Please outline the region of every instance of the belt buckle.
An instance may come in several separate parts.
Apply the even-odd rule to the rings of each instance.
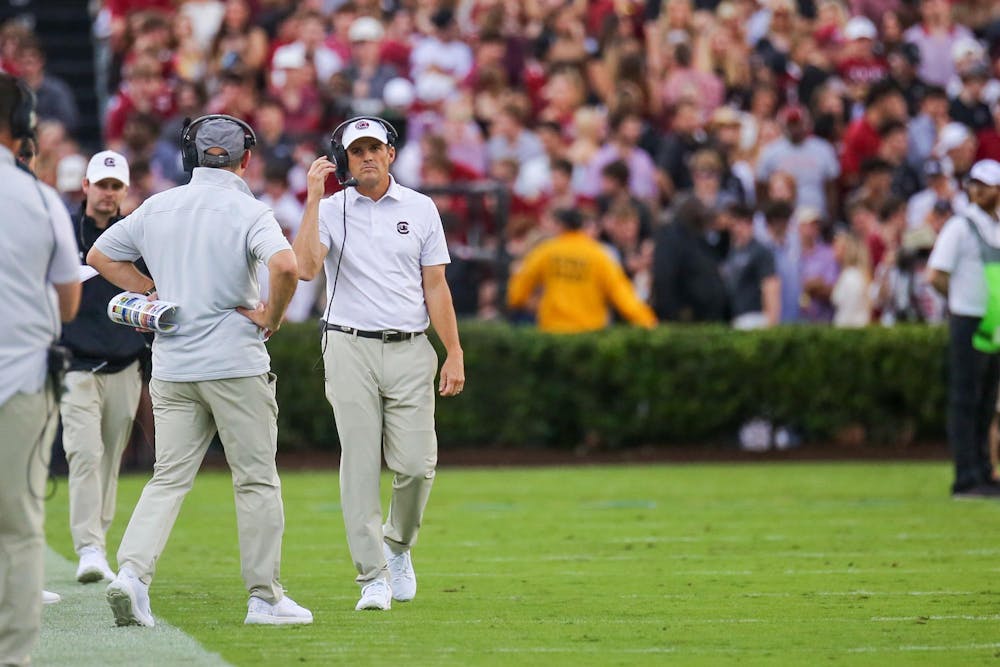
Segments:
[[[381,338],[383,343],[390,342],[390,338],[395,335],[399,335],[400,333],[399,331],[391,330],[385,330],[381,332]]]

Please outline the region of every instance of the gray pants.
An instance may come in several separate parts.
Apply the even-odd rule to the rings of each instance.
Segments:
[[[390,343],[329,331],[325,354],[326,395],[333,408],[341,444],[340,481],[341,502],[349,548],[358,573],[357,582],[362,585],[377,578],[387,578],[386,565],[382,547],[383,539],[398,548],[410,548],[415,542],[434,479],[437,460],[437,445],[434,423],[435,396],[433,383],[437,368],[437,356],[426,335],[407,341]],[[380,477],[383,446],[387,467],[395,473],[390,507],[383,526],[380,496]]]
[[[170,382],[154,379],[149,384],[155,421],[155,461],[153,477],[145,486],[124,534],[118,553],[119,567],[127,566],[146,583],[150,582],[185,496],[190,489],[209,445],[218,429],[233,479],[243,579],[250,594],[271,603],[279,602],[284,593],[278,581],[284,520],[280,483],[275,464],[277,428],[276,378],[272,373],[252,377],[194,382]]]
[[[30,653],[37,643],[41,625],[44,549],[44,497],[51,447],[58,421],[55,400],[47,389],[34,394],[16,394],[0,407],[0,665],[25,665],[30,663]]]
[[[138,361],[119,372],[103,374],[77,370],[66,375],[66,389],[60,407],[63,425],[63,442],[69,469],[70,528],[75,550],[79,552],[84,546],[105,549],[105,537],[115,513],[117,487],[121,458],[130,437],[142,387],[142,381]]]

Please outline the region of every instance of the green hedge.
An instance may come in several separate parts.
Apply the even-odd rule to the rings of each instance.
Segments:
[[[870,443],[893,444],[901,438],[938,439],[944,436],[946,330],[940,327],[906,326],[845,331],[828,327],[799,326],[744,333],[718,326],[663,326],[651,331],[623,328],[576,336],[548,336],[533,329],[493,323],[466,322],[461,327],[468,382],[462,396],[437,401],[438,436],[441,447],[488,445],[574,447],[587,438],[611,446],[731,441],[742,422],[757,416],[794,425],[809,440],[829,440],[846,427],[863,426]],[[336,448],[337,440],[332,412],[325,398],[317,326],[287,324],[269,343],[273,368],[278,375],[279,438],[283,448]]]

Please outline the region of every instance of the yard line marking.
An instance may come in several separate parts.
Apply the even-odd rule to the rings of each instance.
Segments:
[[[983,621],[995,621],[1000,620],[1000,614],[995,614],[991,615],[941,615],[919,616],[883,617],[873,617],[869,620],[876,622],[906,622],[936,620],[960,620]]]
[[[187,667],[228,667],[227,663],[217,654],[209,652],[195,640],[177,628],[156,617],[155,628],[115,627],[113,617],[104,597],[106,583],[83,585],[75,580],[75,565],[48,548],[45,556],[46,588],[60,594],[63,601],[43,608],[40,642],[32,656],[37,665],[72,665],[76,667],[102,667],[142,665],[183,665]]]
[[[799,599],[810,596],[838,597],[843,596],[880,596],[884,597],[901,596],[968,596],[983,595],[987,592],[979,591],[862,591],[811,591],[789,592],[743,592],[733,593],[735,597],[752,598],[795,598]],[[617,597],[621,599],[693,599],[698,596],[691,594],[624,594]]]
[[[922,645],[918,645],[891,647],[862,647],[846,648],[847,652],[852,653],[874,653],[897,652],[920,652],[943,651],[968,650],[991,650],[1000,648],[1000,643],[970,643],[972,644],[950,645],[936,645],[932,646]]]

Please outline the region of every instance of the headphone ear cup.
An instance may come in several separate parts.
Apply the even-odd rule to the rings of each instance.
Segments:
[[[339,142],[333,141],[331,148],[331,156],[336,168],[335,174],[339,182],[345,182],[348,178],[348,162],[346,152]]]
[[[18,102],[12,109],[9,124],[12,136],[16,139],[23,139],[34,138],[35,130],[34,116],[35,112],[35,96],[32,90],[22,80],[17,79]]]

